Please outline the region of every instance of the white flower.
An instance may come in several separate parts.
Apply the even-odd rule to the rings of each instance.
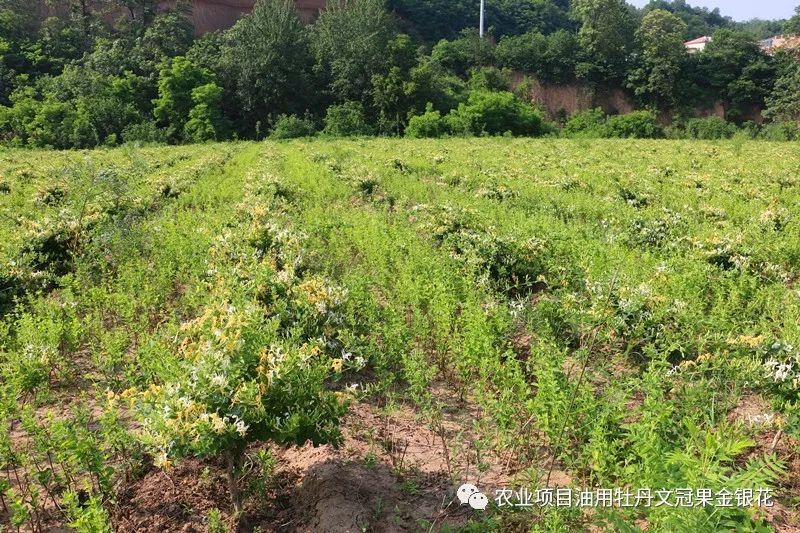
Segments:
[[[241,437],[245,437],[247,431],[249,427],[245,423],[242,419],[237,419],[234,426],[236,431]]]
[[[353,354],[350,352],[345,352],[343,349],[342,352],[342,358],[344,361],[348,361],[352,358]]]
[[[164,468],[169,466],[170,462],[169,462],[167,453],[164,451],[160,451],[154,459],[154,465],[159,468]]]
[[[766,371],[768,377],[779,383],[787,381],[796,377],[794,370],[794,366],[792,362],[782,363],[774,359],[766,362],[763,365]]]
[[[354,392],[358,390],[360,386],[358,383],[354,383],[347,385],[347,387],[346,387],[349,392]]]
[[[289,270],[282,270],[277,273],[276,277],[277,281],[283,284],[289,284],[293,278],[293,273]]]
[[[211,382],[214,386],[222,388],[226,385],[226,379],[224,375],[218,374],[214,374],[211,379]]]
[[[672,309],[673,311],[680,312],[684,311],[687,307],[687,305],[685,301],[677,299],[675,299],[672,304]]]

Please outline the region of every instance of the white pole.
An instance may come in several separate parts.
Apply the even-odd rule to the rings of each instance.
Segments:
[[[484,36],[484,12],[485,6],[484,1],[486,0],[481,0],[480,3],[480,13],[479,30],[479,34],[481,38]]]

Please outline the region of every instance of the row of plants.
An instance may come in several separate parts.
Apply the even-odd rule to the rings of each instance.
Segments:
[[[460,375],[441,370],[437,377],[462,388],[467,382],[492,422],[488,434],[514,448],[524,464],[554,454],[560,465],[588,485],[680,486],[776,486],[785,475],[785,463],[766,452],[743,464],[737,458],[755,445],[750,429],[727,421],[725,414],[745,395],[754,391],[767,395],[781,414],[780,427],[795,435],[797,388],[791,382],[796,354],[778,350],[776,360],[765,354],[783,342],[774,332],[777,309],[784,303],[785,284],[796,275],[787,257],[785,275],[765,278],[759,271],[718,263],[712,235],[707,252],[687,253],[690,245],[645,251],[650,239],[613,237],[640,233],[636,221],[643,211],[657,213],[665,203],[680,213],[688,209],[671,203],[688,201],[679,184],[684,172],[714,168],[716,181],[742,178],[725,172],[722,157],[709,146],[672,159],[671,170],[644,169],[638,188],[653,186],[653,195],[626,193],[605,176],[589,177],[597,169],[619,167],[604,163],[626,147],[605,146],[602,160],[593,152],[570,164],[584,187],[572,185],[559,194],[547,178],[528,174],[543,165],[559,176],[557,146],[540,144],[537,156],[521,155],[522,144],[503,148],[517,158],[494,159],[487,154],[498,146],[454,148],[450,145],[370,144],[369,156],[355,144],[332,150],[314,143],[315,156],[372,209],[389,217],[394,227],[407,217],[433,249],[443,250],[495,296],[484,295],[483,311],[472,320],[495,322],[495,328],[483,326],[451,365],[472,370]],[[746,510],[680,511],[661,509],[624,514],[627,521],[644,516],[652,528],[709,528],[762,523],[763,515]],[[764,225],[767,215],[753,213],[752,201],[738,200],[730,189],[703,200],[730,208],[739,222],[722,226],[740,232],[745,225],[761,243],[757,253],[766,253],[775,244],[794,239],[776,226]],[[720,222],[682,214],[692,220],[676,225],[675,237],[700,235]],[[516,324],[530,333],[529,345],[515,354],[510,339]],[[494,352],[502,363],[487,375],[482,372]],[[518,283],[496,284],[499,275],[511,280],[529,279],[521,293]],[[743,298],[769,302],[767,310],[756,304],[740,307]],[[778,192],[762,181],[764,203]],[[587,376],[581,388],[576,375],[585,363]],[[708,412],[708,390],[714,390],[714,412]],[[752,337],[731,337],[730,331],[754,332]],[[779,387],[793,388],[793,393],[776,393]],[[498,180],[503,186],[487,186],[487,180]],[[432,358],[427,364],[448,368]],[[711,457],[713,466],[699,467]],[[420,365],[409,357],[405,365]],[[751,214],[742,221],[742,208]]]
[[[362,140],[221,145],[209,154],[198,147],[155,149],[93,152],[94,167],[55,187],[48,169],[79,157],[73,152],[31,161],[27,151],[10,152],[1,163],[11,192],[0,198],[0,209],[36,221],[86,206],[99,222],[86,226],[64,272],[49,269],[47,286],[29,286],[11,301],[0,325],[3,437],[3,512],[16,526],[42,530],[55,519],[83,530],[102,530],[115,520],[119,482],[137,480],[157,466],[169,474],[187,456],[224,468],[232,501],[231,524],[260,505],[249,484],[262,443],[340,443],[339,424],[349,399],[411,405],[452,452],[448,473],[456,482],[465,474],[454,458],[463,453],[479,472],[499,462],[523,485],[537,486],[555,470],[577,487],[774,488],[780,504],[793,506],[790,444],[798,437],[798,307],[793,290],[798,243],[793,216],[797,159],[777,146],[729,143],[563,142],[555,140]],[[653,531],[767,527],[760,508],[654,508],[580,513],[573,509],[527,514],[492,508],[481,528],[581,529],[593,524],[621,528],[645,521]],[[128,186],[122,197],[80,195],[106,166]],[[467,441],[444,430],[443,413],[452,408],[476,411]],[[21,263],[25,238],[13,216],[0,226],[16,245],[1,249],[5,260]],[[753,396],[761,397],[759,423],[741,419],[738,406]],[[776,440],[773,451],[763,445],[764,434]],[[627,159],[632,143],[643,157]]]
[[[4,425],[0,455],[3,521],[15,529],[44,530],[60,523],[82,531],[108,531],[119,483],[142,474],[149,454],[140,439],[130,431],[130,414],[113,403],[114,391],[147,378],[149,369],[166,363],[154,349],[164,317],[177,312],[169,294],[184,276],[176,266],[182,262],[178,237],[170,227],[190,205],[199,201],[198,192],[220,177],[239,148],[223,147],[212,155],[191,148],[168,152],[97,152],[89,162],[69,153],[32,160],[7,153],[3,170],[16,176],[2,204],[17,216],[5,219],[0,227],[8,238],[1,254],[20,283],[2,311],[0,334],[1,416]],[[62,255],[30,251],[33,242],[64,250]],[[184,254],[199,243],[196,236],[191,236],[182,243]],[[170,194],[162,185],[166,179],[174,186]],[[43,230],[59,237],[41,237]]]
[[[404,135],[410,138],[467,137],[478,136],[509,136],[585,138],[684,139],[715,140],[738,138],[742,140],[793,141],[800,139],[800,128],[795,122],[774,122],[761,125],[750,121],[738,125],[716,116],[701,118],[677,119],[665,127],[656,114],[650,111],[636,111],[626,114],[609,116],[600,108],[579,112],[568,118],[562,127],[545,119],[537,109],[510,92],[480,91],[471,93],[467,101],[446,115],[428,105],[424,113],[410,117]],[[313,118],[293,115],[283,115],[278,118],[271,134],[274,139],[307,138],[320,134],[327,137],[371,136],[375,133],[368,124],[361,107],[354,102],[330,108],[321,131]]]
[[[772,122],[761,125],[751,121],[738,125],[717,116],[701,118],[679,118],[667,126],[662,126],[654,113],[643,111],[633,112],[625,115],[607,116],[602,109],[596,108],[575,114],[567,120],[562,131],[563,136],[574,138],[657,138],[713,140],[730,139],[734,137],[745,139],[760,139],[772,141],[795,141],[800,139],[800,126],[795,122]]]

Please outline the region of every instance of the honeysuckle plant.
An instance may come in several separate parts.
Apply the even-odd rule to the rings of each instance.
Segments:
[[[126,393],[141,424],[141,437],[153,452],[156,466],[169,469],[176,459],[184,457],[223,457],[226,464],[230,495],[236,512],[241,505],[237,479],[247,445],[252,442],[267,441],[284,444],[338,443],[341,438],[337,419],[346,412],[347,394],[331,391],[325,383],[337,373],[336,354],[331,354],[325,337],[335,338],[346,293],[317,276],[301,281],[292,270],[283,270],[281,266],[299,264],[295,259],[284,254],[280,261],[276,261],[278,242],[294,242],[286,233],[275,231],[280,238],[249,245],[223,234],[210,252],[209,273],[211,277],[209,303],[198,317],[182,325],[176,344],[180,362],[172,378],[141,391],[130,391]],[[271,294],[266,303],[263,298],[265,290]]]
[[[346,407],[341,397],[325,389],[325,381],[329,374],[330,362],[318,348],[308,344],[298,347],[279,342],[277,331],[277,321],[266,317],[261,309],[252,304],[237,304],[228,300],[209,307],[204,314],[186,326],[186,336],[179,348],[182,359],[181,370],[174,379],[162,385],[153,385],[135,397],[134,402],[141,421],[143,438],[155,452],[155,465],[169,469],[176,458],[191,456],[223,456],[226,462],[232,500],[237,510],[240,503],[235,479],[247,444],[256,441],[271,441],[279,443],[336,443],[340,438],[338,422]]]

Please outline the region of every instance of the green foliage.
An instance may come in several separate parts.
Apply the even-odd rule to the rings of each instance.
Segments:
[[[497,46],[495,53],[498,65],[504,67],[533,74],[540,82],[556,84],[569,82],[574,80],[576,63],[576,59],[579,54],[578,42],[574,34],[562,29],[548,35],[544,35],[540,33],[528,33],[517,36],[507,36],[501,39]]]
[[[762,52],[753,38],[745,32],[722,29],[714,33],[712,41],[701,54],[694,54],[693,59],[696,63],[698,83],[706,91],[716,95],[725,103],[730,119],[739,120],[747,109],[753,106],[763,106],[765,99],[771,90],[774,78],[774,67],[771,59]]]
[[[296,13],[292,0],[258,0],[251,14],[242,18],[226,34],[219,61],[219,69],[224,76],[225,86],[235,93],[240,109],[233,112],[244,131],[252,134],[257,122],[269,123],[280,113],[303,113],[315,98],[311,85],[311,69],[313,61],[309,47],[308,35]],[[213,58],[208,62],[217,62]]]
[[[378,130],[383,133],[400,135],[405,126],[406,118],[411,111],[419,104],[420,88],[414,80],[414,68],[417,57],[417,52],[409,36],[400,33],[387,44],[387,51],[389,68],[387,74],[376,74],[372,76],[371,87],[372,104],[378,112]]]
[[[167,131],[158,127],[155,121],[149,121],[136,124],[132,124],[126,127],[122,133],[122,140],[126,143],[130,142],[134,143],[157,144],[163,144],[167,143],[168,139]]]
[[[323,132],[328,135],[339,136],[349,136],[368,135],[372,133],[372,129],[367,122],[365,116],[363,106],[358,102],[351,102],[330,106],[326,113]]]
[[[412,68],[409,74],[415,101],[415,106],[419,106],[417,111],[422,111],[424,105],[431,102],[434,108],[444,113],[454,108],[466,98],[466,86],[464,81],[441,66],[438,62],[426,57],[420,59],[418,65]]]
[[[470,92],[468,100],[450,113],[445,119],[449,129],[456,135],[502,135],[509,131],[511,135],[527,136],[537,136],[547,132],[544,120],[539,112],[526,102],[521,100],[511,93],[480,90]]]
[[[646,111],[636,111],[624,115],[620,115],[609,117],[603,129],[603,136],[610,138],[628,138],[649,139],[661,137],[663,132],[654,113]]]
[[[494,60],[494,51],[489,41],[480,38],[477,31],[473,29],[464,29],[458,38],[451,41],[441,40],[432,48],[431,59],[446,68],[453,71],[459,75],[464,76],[472,69],[491,65]]]
[[[792,18],[788,20],[785,26],[784,31],[788,33],[800,34],[800,6],[795,8],[795,14]]]
[[[641,49],[641,67],[632,71],[629,76],[628,86],[638,95],[647,97],[656,107],[663,109],[673,107],[686,53],[683,36],[686,30],[686,24],[679,18],[665,10],[652,10],[646,14],[636,32],[636,38]]]
[[[80,530],[105,530],[119,508],[124,480],[163,477],[149,470],[154,459],[170,479],[208,483],[208,476],[226,476],[235,507],[205,513],[206,528],[241,528],[248,509],[271,510],[274,485],[268,474],[283,461],[260,443],[340,442],[338,421],[353,398],[387,406],[375,418],[399,405],[446,444],[453,476],[489,464],[505,465],[511,449],[519,466],[542,463],[542,449],[552,450],[558,475],[590,487],[752,489],[781,487],[795,476],[790,449],[798,429],[798,306],[791,289],[797,262],[793,212],[798,154],[784,145],[742,140],[704,141],[453,139],[350,139],[106,149],[87,153],[9,149],[0,155],[0,201],[10,216],[0,218],[0,422],[0,485],[6,521],[28,529],[45,520]],[[593,527],[626,531],[645,523],[653,531],[710,531],[775,526],[754,508],[652,506],[633,509],[551,510],[538,514],[492,511],[489,519],[470,522],[470,530],[584,530]],[[350,437],[370,439],[364,460],[377,471],[389,460],[360,421],[348,416]],[[442,413],[456,405],[461,417],[443,424]],[[191,468],[170,471],[184,455],[193,457]],[[521,476],[543,480],[544,471],[528,469]],[[595,110],[586,129],[607,121]],[[411,471],[405,488],[420,488]],[[458,459],[468,444],[476,455]],[[782,429],[773,454],[769,444]]]
[[[393,33],[392,19],[387,11],[383,0],[331,0],[311,30],[311,48],[315,61],[314,72],[324,80],[332,98],[337,102],[354,101],[363,101],[368,92],[373,75],[382,74],[386,71],[387,49]]]
[[[397,13],[402,20],[410,22],[414,29],[425,41],[434,43],[444,39],[454,39],[465,28],[474,27],[475,15],[475,5],[467,0],[431,0],[427,2],[420,2],[413,0],[390,0],[388,6],[393,12]]]
[[[677,1],[655,0],[638,12],[622,0],[500,0],[487,4],[488,35],[481,40],[474,28],[475,6],[466,1],[332,0],[316,21],[307,25],[299,19],[291,0],[261,0],[230,29],[196,37],[182,2],[172,11],[160,11],[153,0],[69,1],[59,15],[41,21],[19,0],[4,0],[0,14],[0,142],[10,145],[65,149],[111,146],[130,140],[161,142],[164,132],[171,143],[234,138],[263,138],[262,129],[276,123],[279,115],[309,116],[319,124],[330,106],[360,101],[370,134],[402,136],[411,116],[424,114],[427,102],[443,116],[467,101],[467,88],[494,91],[510,90],[502,72],[517,71],[531,81],[519,87],[525,99],[536,82],[546,85],[578,84],[576,98],[629,88],[638,103],[661,112],[688,117],[722,104],[730,121],[758,121],[761,108],[769,120],[784,122],[794,120],[795,62],[763,54],[754,39],[777,27],[774,20],[737,24],[718,13]],[[720,30],[705,53],[686,55],[681,40]],[[211,84],[223,90],[207,92],[199,104],[193,100],[193,90]],[[101,13],[125,13],[112,24]]]
[[[432,105],[429,104],[426,108],[425,113],[421,115],[412,116],[405,131],[406,136],[412,138],[433,138],[440,137],[445,134],[447,130],[446,123],[439,111],[434,110]]]
[[[577,113],[567,121],[562,131],[565,136],[572,137],[595,138],[659,138],[664,134],[655,114],[648,111],[637,111],[626,114],[606,117],[602,109],[596,108]]]
[[[475,69],[470,72],[470,77],[468,81],[468,86],[471,91],[499,91],[506,92],[511,90],[511,72],[508,70],[501,70],[494,67],[484,67]]]
[[[683,131],[681,136],[686,138],[715,140],[722,139],[728,139],[732,137],[739,131],[736,126],[720,117],[714,116],[711,117],[686,120],[683,124]]]
[[[784,64],[781,75],[777,78],[773,91],[766,99],[767,108],[764,112],[765,118],[777,121],[800,121],[800,63],[796,61],[794,57],[782,57]]]
[[[88,502],[81,502],[77,493],[70,491],[65,494],[64,501],[65,511],[69,519],[69,526],[79,533],[111,533],[112,529],[107,510],[103,507],[101,499],[95,497],[89,498]]]
[[[191,94],[194,107],[190,110],[187,121],[184,127],[184,131],[187,138],[194,142],[203,142],[224,139],[228,137],[230,127],[221,110],[221,103],[223,95],[223,89],[214,83],[210,83],[193,89]]]
[[[219,96],[212,83],[213,77],[209,71],[200,68],[184,57],[176,57],[163,67],[159,73],[158,92],[158,99],[154,101],[154,114],[160,125],[167,128],[168,136],[174,140],[179,139],[186,129],[190,111],[198,104],[194,98],[194,90],[201,88],[200,96],[209,96],[219,102]]]
[[[606,113],[600,108],[595,108],[573,114],[565,124],[562,133],[569,137],[603,137],[603,130],[606,120]]]
[[[594,138],[637,138],[644,139],[661,137],[663,132],[654,113],[646,111],[637,111],[622,115],[606,117],[602,109],[596,108],[587,111],[576,113],[566,123],[562,131],[564,135],[571,137]]]
[[[760,133],[761,138],[772,141],[795,141],[800,140],[800,126],[795,122],[775,122],[765,125],[762,129]]]
[[[624,77],[626,59],[633,45],[634,21],[629,6],[622,0],[576,0],[572,5],[573,15],[581,24],[578,36],[582,59],[576,68],[578,77],[593,82],[621,81]]]
[[[651,0],[644,8],[644,12],[647,13],[652,10],[665,10],[681,18],[686,23],[686,30],[683,36],[685,41],[705,35],[712,35],[717,29],[727,27],[733,26],[734,24],[730,17],[726,17],[722,15],[719,8],[709,9],[707,7],[693,6],[682,0]]]
[[[493,34],[499,37],[535,32],[548,34],[563,28],[573,29],[568,16],[568,3],[561,0],[501,0],[486,4],[486,17],[489,22]],[[476,8],[474,3],[464,0],[432,0],[425,2],[418,2],[411,0],[391,0],[388,5],[408,25],[427,42],[434,43],[442,39],[453,40],[462,29],[475,27]]]
[[[287,139],[305,137],[310,137],[315,135],[317,131],[317,125],[311,117],[301,117],[294,115],[279,115],[273,128],[270,136],[277,139]]]

